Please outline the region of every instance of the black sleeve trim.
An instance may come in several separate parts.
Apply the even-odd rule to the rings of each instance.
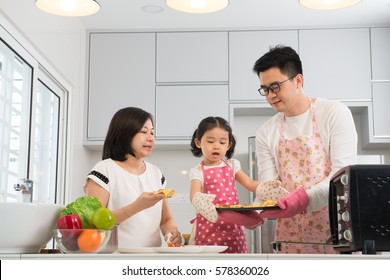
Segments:
[[[106,184],[108,184],[109,180],[106,176],[99,172],[95,170],[93,170],[87,175],[93,175],[95,176],[101,180]]]

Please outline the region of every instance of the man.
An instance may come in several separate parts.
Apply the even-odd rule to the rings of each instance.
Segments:
[[[305,93],[303,89],[304,80],[301,61],[299,56],[292,48],[279,45],[269,51],[256,61],[253,69],[259,77],[260,83],[259,92],[278,113],[267,121],[256,133],[256,149],[258,161],[259,181],[279,179],[284,187],[277,191],[279,195],[278,204],[282,210],[268,210],[261,213],[262,218],[278,218],[275,236],[275,241],[280,241],[281,247],[281,252],[296,253],[335,253],[332,247],[318,244],[325,244],[330,237],[330,231],[328,209],[329,180],[336,171],[345,166],[356,163],[357,149],[357,134],[352,115],[349,109],[341,102],[309,97]],[[257,195],[266,199],[263,194],[269,194],[271,190],[265,188],[257,191]],[[326,86],[331,90],[338,90],[332,87],[331,82],[324,77],[324,85],[318,86]],[[282,191],[288,191],[287,195]]]

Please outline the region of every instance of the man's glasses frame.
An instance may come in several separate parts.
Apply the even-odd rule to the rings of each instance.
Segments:
[[[259,92],[261,96],[267,96],[269,93],[269,91],[276,94],[276,93],[280,92],[280,85],[296,77],[298,74],[295,75],[281,82],[275,82],[271,83],[268,87],[263,86],[258,89],[258,93]]]

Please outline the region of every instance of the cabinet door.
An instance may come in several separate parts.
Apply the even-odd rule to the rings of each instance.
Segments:
[[[386,83],[373,83],[373,117],[374,125],[373,127],[374,137],[385,137],[390,144],[390,127],[389,123],[390,117],[390,112],[389,108],[390,100],[390,82]]]
[[[87,141],[100,141],[104,140],[109,123],[113,115],[118,109],[130,106],[135,107],[139,107],[153,114],[155,113],[155,33],[112,33],[108,34],[100,33],[90,34],[89,73],[88,107],[87,126]]]
[[[390,79],[390,28],[371,28],[371,49],[372,55],[371,53],[372,59],[372,80],[385,80],[389,81]]]
[[[310,96],[332,99],[350,100],[371,99],[371,81],[370,60],[369,29],[333,29],[331,30],[305,30],[299,31],[299,37],[300,55],[303,67],[305,93]]]
[[[274,47],[279,44],[282,44],[293,48],[298,51],[298,31],[238,31],[229,33],[229,52],[230,98],[231,101],[254,101],[265,100],[265,98],[260,95],[257,90],[260,84],[258,76],[252,70],[255,63],[262,55],[269,51],[270,46]]]
[[[202,119],[209,116],[219,116],[228,120],[228,85],[177,85],[175,86],[157,86],[156,91],[156,139],[191,139],[194,131]]]
[[[228,82],[228,32],[185,32],[183,33],[157,33],[157,82]]]

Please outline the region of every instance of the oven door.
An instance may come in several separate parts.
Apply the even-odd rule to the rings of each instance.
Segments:
[[[343,252],[364,251],[362,252],[390,251],[390,165],[352,165],[341,169],[334,175],[330,181],[329,198],[329,213],[332,241],[336,250]]]

